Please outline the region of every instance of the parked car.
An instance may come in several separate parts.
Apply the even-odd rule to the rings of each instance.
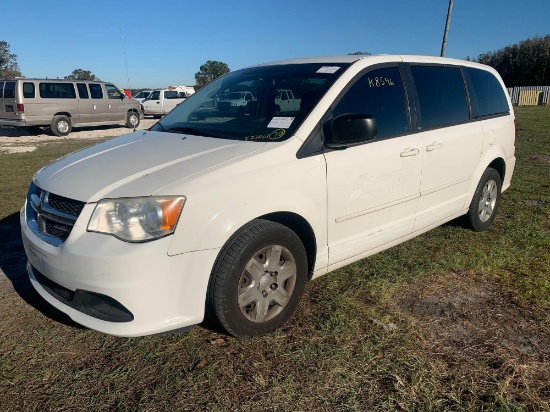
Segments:
[[[134,96],[133,99],[140,103],[148,97],[152,92],[152,90],[145,90],[141,91]]]
[[[160,118],[168,113],[185,100],[188,96],[186,92],[173,90],[164,89],[162,90],[155,90],[146,98],[141,103],[140,108],[144,115],[151,115],[156,118]]]
[[[293,90],[283,89],[278,89],[276,99],[275,97],[276,111],[277,115],[284,113],[291,113],[296,112],[300,109],[301,99],[296,99],[292,91]]]
[[[38,79],[21,78],[10,80],[0,80],[0,125],[20,127],[49,127],[56,136],[68,136],[74,126],[89,126],[119,124],[123,124],[130,128],[136,128],[140,122],[139,104],[133,100],[126,97],[122,91],[111,83],[97,81]]]
[[[84,326],[117,336],[138,336],[188,328],[207,319],[215,319],[233,336],[249,336],[273,331],[294,313],[308,280],[313,279],[405,241],[456,218],[476,231],[488,230],[496,215],[503,191],[509,188],[515,165],[515,122],[512,106],[502,80],[493,68],[467,61],[421,56],[348,56],[276,62],[231,72],[198,91],[147,131],[138,131],[76,152],[42,168],[33,177],[20,218],[30,282],[45,300]],[[226,90],[247,90],[256,100],[255,111],[229,113],[213,104]],[[300,99],[300,107],[290,115],[276,112],[277,89],[286,90],[289,84]]]

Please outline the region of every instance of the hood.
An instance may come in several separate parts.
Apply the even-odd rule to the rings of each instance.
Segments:
[[[43,189],[65,197],[87,202],[93,202],[106,198],[145,196],[153,195],[157,191],[175,182],[220,164],[260,150],[264,144],[161,132],[139,131],[72,153],[46,166],[35,175],[35,183]]]

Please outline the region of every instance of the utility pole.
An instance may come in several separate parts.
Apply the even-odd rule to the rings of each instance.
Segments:
[[[441,50],[441,57],[445,57],[445,52],[448,33],[450,23],[453,4],[453,0],[449,0],[449,4],[448,11],[445,28],[442,45]]]

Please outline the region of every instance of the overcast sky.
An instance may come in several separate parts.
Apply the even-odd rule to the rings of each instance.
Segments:
[[[194,85],[194,75],[207,60],[224,61],[233,70],[259,63],[297,57],[337,55],[361,51],[377,54],[410,54],[439,55],[449,0],[384,0],[370,1],[341,0],[215,1],[162,1],[79,0],[63,1],[49,0],[11,1],[3,0],[1,8],[0,40],[9,42],[11,52],[17,55],[21,71],[25,77],[62,78],[78,68],[90,71],[102,80],[109,81],[125,88],[165,87],[169,85]],[[445,56],[456,58],[475,57],[534,36],[550,34],[550,0],[455,0]]]

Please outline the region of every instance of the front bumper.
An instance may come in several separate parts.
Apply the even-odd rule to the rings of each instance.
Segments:
[[[85,209],[66,241],[59,247],[48,244],[36,236],[29,228],[25,221],[25,206],[21,211],[20,219],[23,241],[28,260],[27,268],[31,282],[40,295],[53,306],[70,316],[74,321],[94,330],[117,336],[142,336],[185,328],[203,321],[206,292],[210,273],[219,249],[191,252],[169,257],[167,253],[171,242],[171,236],[147,243],[126,243],[111,236],[88,232],[79,222],[87,222]],[[106,296],[131,315],[127,318],[113,318],[97,315],[98,311],[83,309],[89,300],[81,299],[73,305],[52,292],[52,288],[77,295],[84,291],[87,295]]]

